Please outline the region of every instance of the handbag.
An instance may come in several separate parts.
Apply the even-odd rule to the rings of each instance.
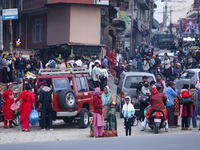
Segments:
[[[193,104],[194,102],[195,101],[191,98],[180,98],[179,100],[179,104],[186,105]]]
[[[138,95],[138,101],[141,102],[147,102],[149,100],[149,96],[146,95],[142,93],[141,93],[139,94]]]

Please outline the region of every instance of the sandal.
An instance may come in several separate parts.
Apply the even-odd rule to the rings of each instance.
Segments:
[[[186,128],[186,130],[193,130],[190,128]]]
[[[4,126],[5,129],[8,129],[8,126]]]
[[[22,129],[22,132],[25,132],[25,129]]]
[[[9,128],[16,128],[13,126],[9,126]]]
[[[185,130],[187,128],[181,128],[181,130]]]
[[[31,130],[30,129],[26,129],[25,132],[30,132]]]

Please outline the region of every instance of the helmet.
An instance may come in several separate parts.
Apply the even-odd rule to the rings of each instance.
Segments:
[[[155,58],[157,56],[154,55],[151,57]]]
[[[181,64],[180,63],[176,63],[176,66],[181,66]]]
[[[138,50],[139,49],[135,49],[136,53]]]
[[[155,84],[155,88],[156,87],[159,92],[161,88],[161,84]]]
[[[134,61],[130,60],[127,62],[131,63]]]

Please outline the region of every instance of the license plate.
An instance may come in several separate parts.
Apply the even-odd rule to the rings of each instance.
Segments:
[[[154,122],[161,122],[161,119],[154,119]]]

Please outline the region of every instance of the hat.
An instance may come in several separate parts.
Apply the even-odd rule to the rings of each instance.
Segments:
[[[155,58],[157,56],[154,55],[151,57]]]
[[[41,86],[45,86],[45,83],[42,83],[38,86],[40,87]]]
[[[116,102],[114,101],[111,102],[112,105],[116,105]]]

